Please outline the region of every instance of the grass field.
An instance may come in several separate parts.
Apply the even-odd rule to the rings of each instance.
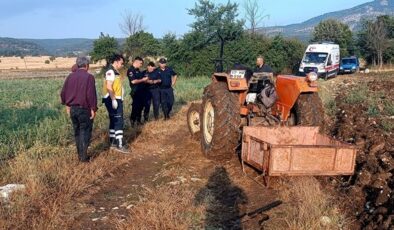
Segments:
[[[64,145],[70,137],[69,123],[64,113],[62,113],[63,106],[60,104],[59,93],[63,80],[7,80],[0,83],[0,116],[2,121],[0,125],[0,158],[4,159],[10,157],[31,147],[37,142],[41,142],[48,144]]]
[[[14,156],[37,144],[63,146],[71,142],[72,138],[71,124],[64,111],[64,107],[60,103],[60,99],[59,95],[64,79],[58,79],[36,80],[6,80],[0,81],[0,115],[1,119],[0,128],[0,160]],[[187,79],[180,77],[175,91],[176,99],[175,109],[178,109],[189,101],[197,99],[201,97],[203,88],[209,81],[209,77],[198,77]],[[100,129],[105,129],[107,124],[107,114],[99,99],[99,111],[94,126]],[[125,104],[125,118],[130,114],[130,97],[126,95]],[[102,81],[99,77],[96,81],[97,87],[97,92],[100,99]],[[126,93],[128,90],[128,84],[125,84]]]
[[[100,157],[87,167],[77,161],[77,156],[73,139],[71,123],[65,112],[65,108],[60,103],[59,95],[64,79],[42,79],[38,80],[0,80],[0,164],[0,185],[15,183],[25,184],[28,189],[23,193],[12,196],[12,209],[0,202],[0,229],[67,229],[73,218],[65,218],[65,209],[70,206],[74,197],[80,194],[109,172],[128,161],[128,157],[122,157],[117,154],[105,152],[105,136],[107,132],[108,119],[106,110],[99,99],[99,109],[94,124],[92,151],[102,153],[106,156]],[[204,86],[209,83],[210,78],[204,76],[187,79],[179,78],[175,91],[176,97],[175,112],[179,110],[187,101],[196,100],[201,97]],[[134,135],[136,131],[130,127],[127,119],[130,113],[130,98],[127,94],[125,102],[126,131]],[[101,94],[102,79],[96,76],[97,94]],[[128,84],[124,84],[127,93],[129,91]]]

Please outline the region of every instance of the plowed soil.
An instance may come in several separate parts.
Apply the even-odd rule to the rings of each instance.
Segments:
[[[339,181],[333,180],[325,185],[336,189],[338,196],[347,206],[350,216],[356,217],[355,229],[394,229],[394,199],[393,195],[394,183],[394,115],[392,110],[394,103],[394,77],[390,75],[369,77],[361,76],[338,78],[329,83],[335,91],[336,112],[334,117],[328,117],[329,127],[326,131],[334,137],[340,140],[357,145],[359,150],[356,160],[356,171],[353,177],[344,177]]]

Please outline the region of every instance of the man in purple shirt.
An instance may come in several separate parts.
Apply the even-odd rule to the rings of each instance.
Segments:
[[[79,160],[82,162],[87,162],[91,159],[87,154],[87,150],[90,142],[93,124],[93,119],[95,118],[97,109],[97,97],[94,76],[88,73],[89,65],[89,59],[85,57],[78,57],[76,61],[77,69],[68,76],[63,86],[61,93],[61,101],[63,105],[66,105],[67,111],[72,121]]]

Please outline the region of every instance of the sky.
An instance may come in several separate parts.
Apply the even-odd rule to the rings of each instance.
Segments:
[[[127,12],[143,14],[146,31],[151,33],[158,38],[169,32],[181,36],[190,30],[189,26],[193,21],[193,17],[189,15],[187,9],[193,8],[196,0],[153,0],[149,1],[143,0],[0,0],[0,37],[27,38],[97,38],[101,32],[118,38],[125,37],[118,25],[122,22],[122,16]],[[353,7],[373,0],[273,0],[260,0],[264,13],[270,16],[263,21],[263,26],[274,26],[285,25],[302,22],[316,16],[326,13]],[[244,0],[231,0],[239,4],[239,17],[244,19],[243,6]],[[226,3],[228,0],[211,0],[216,3]]]

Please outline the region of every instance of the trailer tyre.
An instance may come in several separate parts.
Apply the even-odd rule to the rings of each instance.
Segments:
[[[324,114],[323,105],[318,93],[302,93],[297,100],[294,107],[294,112],[296,125],[309,126],[322,126],[324,122]]]
[[[200,119],[201,103],[192,103],[189,108],[187,112],[187,122],[188,128],[192,138],[195,140],[200,140]]]
[[[235,156],[235,151],[239,144],[241,133],[240,127],[241,123],[239,99],[238,94],[230,92],[225,82],[214,82],[205,88],[201,108],[201,145],[205,156],[210,159],[221,160],[226,160]]]

